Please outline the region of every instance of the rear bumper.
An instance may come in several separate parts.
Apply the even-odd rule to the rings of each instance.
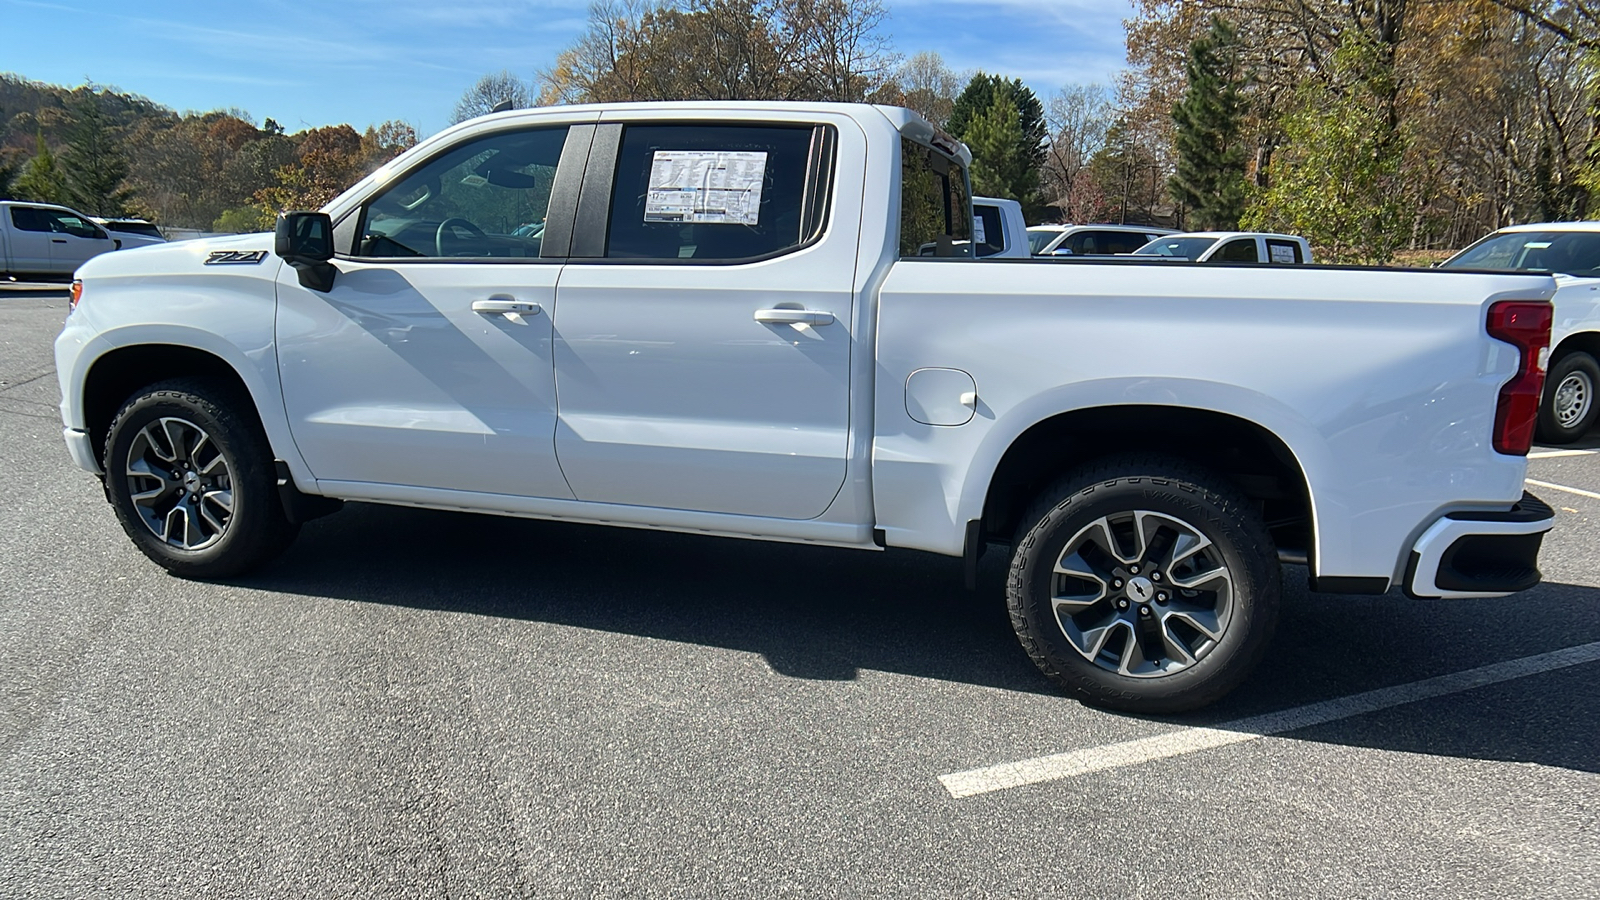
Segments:
[[[1500,597],[1538,585],[1541,578],[1536,562],[1543,536],[1554,524],[1554,510],[1530,493],[1524,493],[1522,500],[1505,512],[1456,512],[1440,518],[1421,535],[1411,552],[1403,587],[1410,597],[1459,599]]]

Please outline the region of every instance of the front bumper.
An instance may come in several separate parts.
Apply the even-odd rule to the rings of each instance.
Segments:
[[[1531,493],[1524,493],[1522,500],[1505,512],[1454,512],[1439,519],[1422,534],[1411,551],[1403,588],[1410,597],[1460,599],[1500,597],[1538,585],[1541,575],[1536,565],[1543,535],[1554,525],[1554,511]]]

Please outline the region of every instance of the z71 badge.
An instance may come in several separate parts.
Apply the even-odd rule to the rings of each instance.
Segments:
[[[253,265],[261,263],[267,255],[267,250],[239,251],[226,250],[210,252],[203,265]]]

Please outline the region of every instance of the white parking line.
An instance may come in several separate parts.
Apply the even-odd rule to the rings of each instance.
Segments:
[[[1498,663],[1402,685],[1380,689],[1226,723],[1210,728],[1190,728],[1167,734],[938,776],[952,797],[960,798],[1047,781],[1059,780],[1248,741],[1532,675],[1600,660],[1600,641]]]
[[[1594,499],[1600,499],[1600,493],[1585,490],[1537,480],[1531,479],[1525,479],[1526,483],[1535,486],[1564,492]]]
[[[1562,450],[1531,452],[1527,454],[1526,459],[1543,459],[1563,457],[1569,457],[1589,455],[1593,455],[1600,451],[1585,449],[1570,449],[1566,450]]]

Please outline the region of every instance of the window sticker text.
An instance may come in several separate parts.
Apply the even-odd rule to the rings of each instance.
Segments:
[[[682,151],[654,151],[644,213],[645,222],[668,222],[757,225],[768,153],[761,151]]]

